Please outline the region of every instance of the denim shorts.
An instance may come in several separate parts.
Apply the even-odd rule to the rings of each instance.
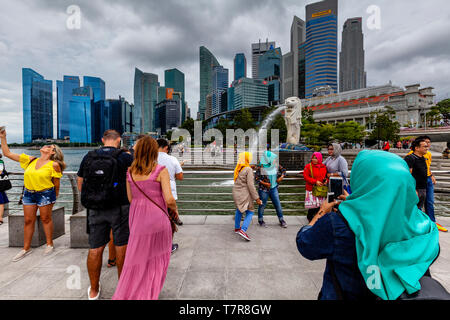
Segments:
[[[46,205],[54,204],[56,201],[56,193],[55,188],[51,188],[53,189],[50,189],[39,192],[30,191],[26,189],[24,191],[23,201],[23,205],[36,205],[39,207],[48,206]]]

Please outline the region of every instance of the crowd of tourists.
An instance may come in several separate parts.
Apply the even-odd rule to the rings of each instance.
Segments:
[[[448,231],[436,222],[434,214],[434,185],[436,181],[431,169],[430,137],[423,136],[416,139],[412,144],[410,153],[404,159],[391,153],[382,151],[361,151],[354,161],[350,178],[347,162],[338,143],[327,145],[328,157],[323,161],[322,153],[315,152],[302,172],[305,182],[305,206],[309,223],[298,231],[296,241],[298,250],[306,258],[312,260],[327,259],[322,287],[318,298],[326,300],[347,299],[386,299],[409,298],[411,294],[420,291],[424,293],[431,278],[429,268],[439,255],[439,231]],[[145,135],[140,136],[131,150],[121,148],[121,135],[113,130],[107,130],[103,135],[101,148],[89,152],[82,160],[77,175],[82,204],[87,210],[87,230],[89,242],[87,265],[90,283],[87,292],[88,300],[97,300],[101,294],[101,274],[104,248],[109,247],[108,267],[117,267],[118,281],[112,300],[153,300],[158,298],[165,281],[171,255],[179,246],[173,242],[175,232],[182,223],[179,216],[177,202],[176,180],[183,180],[183,164],[170,154],[170,144],[164,139],[157,140]],[[40,149],[40,157],[12,153],[7,144],[5,130],[0,133],[2,153],[6,158],[19,162],[24,171],[24,190],[21,199],[24,211],[24,247],[12,260],[16,262],[32,254],[31,243],[38,210],[46,238],[45,256],[54,251],[53,238],[52,208],[59,194],[60,180],[66,167],[61,149],[56,145],[46,145]],[[233,198],[236,206],[234,232],[247,241],[251,240],[248,231],[254,212],[254,202],[258,203],[258,226],[267,229],[263,214],[269,198],[273,205],[281,228],[287,228],[280,199],[279,188],[288,173],[279,163],[277,154],[265,150],[256,165],[252,165],[253,154],[249,152],[240,153],[234,172]],[[0,192],[0,219],[8,199],[5,193]],[[0,160],[0,175],[6,174],[4,163]],[[373,270],[379,273],[373,286]],[[445,295],[445,288],[438,294]]]

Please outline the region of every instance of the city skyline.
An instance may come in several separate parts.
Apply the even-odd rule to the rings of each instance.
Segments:
[[[4,4],[0,22],[0,111],[11,142],[22,142],[22,106],[21,69],[29,67],[38,72],[46,79],[55,80],[53,87],[53,117],[56,124],[56,80],[62,79],[64,75],[89,75],[101,78],[107,83],[107,99],[121,95],[133,103],[133,80],[135,67],[162,76],[165,69],[176,68],[186,74],[186,100],[195,119],[199,98],[198,47],[204,45],[211,51],[225,68],[232,70],[235,53],[243,52],[246,56],[248,69],[251,55],[251,44],[259,39],[273,41],[287,53],[289,49],[290,28],[294,14],[305,20],[305,6],[316,1],[284,1],[280,3],[269,1],[246,1],[245,6],[237,2],[212,1],[204,11],[195,9],[202,3],[191,3],[185,7],[171,3],[139,6],[134,1],[124,2],[115,1],[110,6],[99,0],[92,4],[81,0],[78,4],[82,10],[81,30],[68,30],[66,26],[68,1],[56,4],[49,1],[37,1],[27,4],[9,1]],[[450,85],[445,80],[450,74],[450,45],[443,40],[450,25],[443,10],[433,10],[445,1],[434,1],[435,6],[427,6],[420,1],[408,2],[408,7],[400,2],[347,0],[339,2],[338,39],[338,52],[341,48],[341,31],[346,19],[358,16],[363,17],[363,28],[366,56],[367,86],[384,84],[391,80],[398,85],[418,82],[434,86],[438,101],[450,95]],[[372,14],[365,12],[372,5],[379,5],[381,16],[381,30],[369,30],[366,22]],[[216,22],[201,18],[218,10],[222,10]],[[119,9],[125,18],[115,22],[107,18]],[[168,20],[163,15],[175,12],[183,12],[184,17]],[[144,18],[150,14],[154,19],[154,24],[148,23]],[[278,23],[265,23],[276,16]],[[223,32],[224,20],[229,27]]]

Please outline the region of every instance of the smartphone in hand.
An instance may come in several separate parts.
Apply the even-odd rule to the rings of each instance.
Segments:
[[[330,193],[334,193],[334,198],[336,199],[340,196],[344,194],[343,189],[343,178],[341,177],[330,177],[329,183],[329,187]]]

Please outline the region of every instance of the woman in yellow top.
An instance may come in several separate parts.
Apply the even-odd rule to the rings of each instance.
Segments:
[[[0,134],[1,148],[4,155],[14,161],[19,162],[21,167],[25,170],[24,177],[25,188],[23,198],[24,222],[24,248],[12,259],[15,263],[31,253],[31,242],[34,231],[37,212],[39,208],[40,216],[46,238],[47,246],[44,252],[45,255],[50,254],[54,249],[52,240],[53,236],[52,208],[59,194],[60,184],[62,173],[66,166],[64,162],[64,157],[60,148],[55,145],[46,145],[40,149],[41,156],[38,158],[29,156],[25,154],[15,154],[10,151],[7,144],[6,136],[6,132],[4,129]]]

